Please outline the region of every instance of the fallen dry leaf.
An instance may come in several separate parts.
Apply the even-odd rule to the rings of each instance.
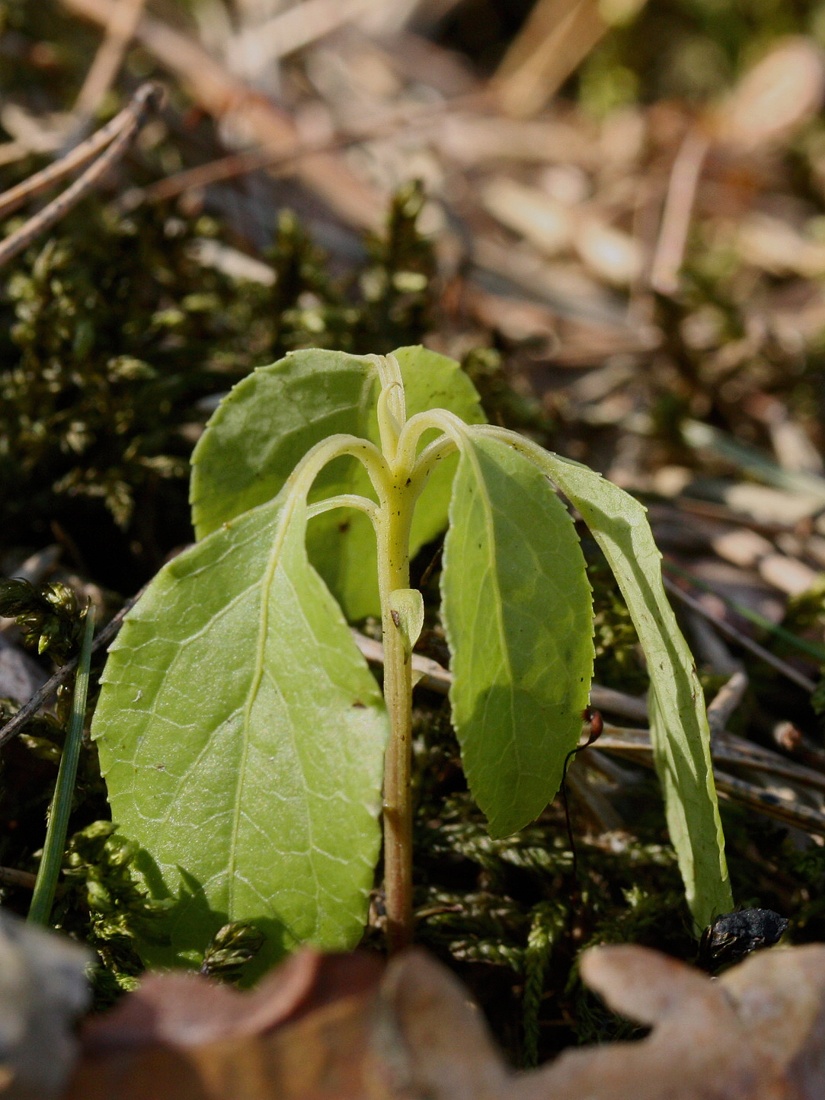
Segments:
[[[825,947],[816,945],[760,952],[714,981],[678,962],[642,947],[616,946],[593,949],[582,958],[582,977],[615,1011],[653,1028],[651,1036],[639,1042],[565,1053],[556,1063],[525,1079],[525,1090],[518,1100],[547,1100],[564,1095],[565,1100],[706,1100],[813,1100],[825,1090]]]
[[[292,957],[265,978],[253,992],[240,993],[196,974],[153,973],[113,1011],[88,1023],[82,1035],[84,1053],[66,1100],[145,1100],[169,1096],[177,1100],[256,1100],[304,1095],[313,1078],[330,1068],[336,1080],[353,1081],[350,1064],[360,1067],[367,1030],[360,1012],[375,994],[382,966],[379,960],[367,955],[321,955],[308,949]],[[346,1091],[334,1095],[357,1095]]]
[[[379,960],[367,955],[324,955],[307,948],[296,953],[263,979],[254,991],[244,993],[192,972],[151,973],[143,980],[136,994],[125,998],[107,1015],[90,1018],[83,1031],[84,1050],[91,1053],[159,1045],[181,1048],[197,1047],[216,1041],[263,1033],[346,995],[350,996],[375,984],[381,971]]]
[[[812,40],[801,36],[791,36],[775,43],[767,54],[745,74],[720,112],[717,121],[717,138],[738,151],[751,151],[761,147],[774,145],[787,137],[818,112],[825,94],[825,63],[822,53]]]
[[[263,147],[283,155],[294,154],[300,145],[299,136],[292,118],[245,82],[236,78],[218,59],[212,56],[197,43],[160,20],[142,14],[137,23],[135,37],[158,61],[185,85],[202,107],[224,122],[230,117],[237,128]],[[334,153],[319,153],[297,161],[296,170],[308,186],[323,198],[345,220],[356,226],[374,228],[384,206],[384,196],[378,195],[370,185],[353,174],[343,160]],[[111,0],[62,0],[63,6],[76,15],[104,26],[109,24],[116,10]]]
[[[717,979],[651,950],[632,946],[609,946],[587,951],[582,962],[583,979],[616,1011],[653,1029],[645,1040],[566,1052],[553,1064],[523,1075],[512,1073],[495,1048],[481,1014],[452,973],[421,951],[408,951],[385,967],[369,956],[318,956],[306,951],[275,972],[252,994],[217,989],[204,978],[188,978],[185,989],[178,975],[156,975],[127,1000],[138,1004],[112,1013],[86,1032],[84,1056],[65,1100],[276,1100],[616,1100],[814,1100],[825,1090],[825,946],[812,946],[759,953]],[[208,1042],[196,1043],[192,1023],[194,1004],[216,1017]],[[145,1028],[147,1007],[156,1014],[157,1028]],[[125,1033],[120,1047],[111,1040],[120,1028]],[[107,1043],[98,1039],[108,1026]]]

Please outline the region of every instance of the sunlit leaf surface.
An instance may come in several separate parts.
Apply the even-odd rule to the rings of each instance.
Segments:
[[[197,958],[214,932],[228,920],[253,919],[268,936],[261,967],[302,941],[333,949],[351,947],[361,935],[380,845],[379,812],[387,720],[378,687],[352,641],[339,608],[305,558],[305,505],[276,501],[240,516],[167,564],[125,621],[107,664],[94,728],[115,822],[147,850],[143,870],[154,895],[181,895],[169,918],[170,949],[146,948],[152,962]]]
[[[190,499],[196,536],[200,539],[230,519],[275,497],[303,455],[315,444],[336,432],[362,435],[377,393],[377,369],[371,360],[338,352],[310,349],[293,353],[271,366],[259,368],[234,387],[215,412],[193,453]],[[330,486],[323,496],[345,490]]]
[[[589,694],[593,662],[592,607],[584,560],[571,518],[548,481],[530,461],[499,440],[470,436],[463,445],[453,490],[442,578],[443,614],[452,655],[453,684],[451,699],[464,768],[473,796],[487,816],[493,836],[510,834],[535,819],[559,789],[565,756],[577,743]]]

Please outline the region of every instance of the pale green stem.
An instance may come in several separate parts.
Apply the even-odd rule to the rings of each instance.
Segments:
[[[315,446],[305,457],[291,476],[286,500],[305,498],[320,468],[343,453],[353,455],[363,462],[377,495],[378,505],[360,496],[347,493],[310,506],[310,516],[337,506],[356,507],[367,514],[375,526],[384,649],[384,693],[390,724],[390,737],[385,760],[383,812],[384,842],[384,866],[388,949],[393,953],[408,945],[412,939],[413,859],[412,831],[413,815],[411,784],[412,758],[412,697],[411,656],[404,632],[392,615],[391,594],[397,590],[409,588],[409,555],[410,533],[415,503],[434,467],[454,449],[464,424],[450,413],[423,413],[406,421],[404,390],[399,366],[392,356],[376,359],[381,388],[377,405],[381,452],[370,442],[350,436],[336,436]],[[422,433],[434,428],[448,435],[425,447],[420,456],[415,453]]]
[[[431,410],[414,415],[405,423],[396,448],[398,465],[414,471],[414,477],[421,480],[423,485],[438,462],[451,453],[460,445],[461,438],[466,435],[467,425],[455,415],[445,410]],[[416,458],[417,446],[422,435],[434,429],[444,434],[427,445]]]
[[[375,525],[378,508],[375,502],[357,494],[341,494],[325,498],[308,506],[307,513],[308,519],[339,508],[351,508],[363,512]]]
[[[384,694],[390,722],[390,737],[385,760],[383,815],[384,839],[384,878],[385,882],[388,949],[392,953],[408,945],[412,938],[412,822],[413,818],[411,789],[412,689],[410,656],[405,647],[405,638],[391,613],[390,594],[396,590],[409,588],[409,536],[415,498],[407,484],[408,478],[404,476],[398,479],[381,503],[376,526],[384,651]]]
[[[390,738],[385,760],[383,820],[385,847],[384,863],[387,904],[387,935],[389,951],[396,951],[408,944],[412,937],[412,847],[411,736],[412,689],[410,656],[405,650],[404,636],[393,620],[390,601],[392,591],[409,588],[409,534],[416,495],[412,490],[410,472],[396,463],[397,445],[404,421],[403,388],[391,368],[381,369],[382,389],[377,406],[382,448],[380,453],[373,443],[350,436],[336,436],[315,446],[298,465],[287,483],[285,505],[306,497],[319,470],[334,458],[347,453],[363,461],[379,500],[378,508],[364,498],[346,493],[337,502],[359,508],[370,516],[376,530],[379,588],[385,651],[384,694],[390,722]],[[312,507],[316,514],[332,504],[327,500]]]
[[[86,611],[85,626],[75,680],[72,708],[49,815],[45,842],[27,920],[44,926],[48,924],[63,858],[81,745],[88,689],[92,641],[94,630],[94,609],[91,605]]]
[[[409,588],[409,540],[414,506],[417,494],[412,485],[413,461],[398,448],[406,422],[404,390],[399,365],[393,356],[377,358],[381,388],[377,408],[381,449],[392,476],[388,484],[380,486],[373,481],[380,501],[376,524],[378,567],[384,649],[384,694],[390,722],[390,737],[385,760],[383,812],[384,842],[384,871],[388,950],[393,953],[408,945],[412,938],[412,901],[413,885],[412,830],[413,815],[411,785],[412,755],[412,688],[410,656],[401,627],[393,618],[390,597],[395,590]]]
[[[416,497],[422,492],[429,478],[440,462],[455,452],[459,445],[455,439],[446,436],[442,436],[430,444],[421,452],[414,465],[411,481]]]
[[[352,435],[336,434],[318,443],[305,454],[288,478],[283,490],[287,498],[305,499],[321,469],[336,458],[351,455],[362,462],[379,496],[385,492],[391,480],[390,470],[382,454],[372,442]],[[362,507],[357,501],[365,498],[356,498],[350,503],[356,507]]]
[[[411,943],[413,931],[413,810],[411,784],[412,762],[412,686],[410,653],[401,628],[392,615],[390,596],[396,590],[409,588],[409,541],[415,503],[435,465],[456,446],[450,438],[434,441],[416,458],[417,442],[425,431],[434,428],[456,435],[460,421],[448,414],[423,413],[403,421],[403,388],[390,371],[378,404],[382,448],[394,479],[388,493],[379,492],[380,507],[376,526],[384,651],[384,693],[390,720],[390,739],[385,760],[384,797],[384,871],[388,948],[392,954]]]
[[[411,759],[411,664],[404,650],[404,639],[392,620],[389,595],[398,588],[409,588],[409,534],[414,498],[410,492],[408,476],[400,474],[372,442],[341,434],[315,445],[300,462],[287,481],[282,522],[289,522],[288,513],[299,500],[305,500],[318,473],[331,459],[348,454],[357,458],[364,464],[379,500],[379,505],[355,494],[343,494],[336,499],[339,504],[358,508],[367,513],[376,530],[379,586],[385,653],[384,693],[390,720],[390,739],[385,761],[384,807],[385,865],[388,922],[387,937],[391,952],[408,944],[412,929],[412,815],[410,785]],[[401,425],[397,421],[398,401],[392,410],[383,390],[379,402],[379,421],[385,453],[394,457]],[[332,499],[310,507],[314,515],[332,506]]]

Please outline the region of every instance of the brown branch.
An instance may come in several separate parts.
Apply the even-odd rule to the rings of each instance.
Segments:
[[[100,148],[105,149],[78,179],[42,210],[0,243],[0,266],[8,262],[22,251],[41,234],[46,232],[60,220],[97,185],[116,162],[123,156],[138,133],[148,113],[160,105],[163,93],[159,85],[149,82],[140,88],[128,106],[97,134],[64,158],[14,188],[0,199],[0,212],[16,208],[26,199],[44,189],[90,159]]]
[[[135,28],[135,39],[181,82],[200,106],[219,120],[230,114],[236,115],[261,146],[274,151],[280,148],[284,155],[293,154],[300,146],[300,138],[292,119],[267,98],[234,76],[216,59],[189,37],[157,19],[143,15]],[[296,166],[297,176],[346,221],[360,228],[377,228],[386,205],[385,197],[354,175],[342,158],[321,153],[301,160]],[[111,18],[114,0],[61,0],[62,5],[72,13],[105,27]]]
[[[119,0],[110,17],[103,40],[88,70],[83,84],[78,94],[73,113],[75,117],[73,136],[79,137],[86,132],[97,106],[114,82],[143,11],[145,0]]]

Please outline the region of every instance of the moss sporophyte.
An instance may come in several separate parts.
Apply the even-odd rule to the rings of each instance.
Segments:
[[[138,862],[152,895],[175,899],[167,912],[169,947],[144,946],[149,962],[197,962],[211,936],[229,920],[253,921],[267,938],[257,964],[264,968],[301,942],[337,950],[356,944],[362,933],[382,843],[389,947],[401,948],[412,936],[411,654],[423,622],[422,594],[410,587],[410,557],[446,529],[441,578],[441,611],[452,656],[451,712],[469,788],[496,838],[512,834],[537,817],[559,789],[565,757],[577,743],[593,671],[592,604],[581,547],[561,492],[585,520],[616,577],[647,657],[651,683],[651,732],[671,836],[697,927],[732,907],[710,757],[707,721],[694,666],[662,588],[659,557],[642,506],[595,472],[549,452],[516,433],[485,423],[477,393],[456,362],[417,346],[382,358],[306,349],[256,371],[234,387],[213,415],[193,455],[190,505],[198,542],[164,567],[128,616],[109,657],[93,726],[115,822],[142,847]],[[380,615],[385,647],[383,695],[353,640],[347,622]]]

